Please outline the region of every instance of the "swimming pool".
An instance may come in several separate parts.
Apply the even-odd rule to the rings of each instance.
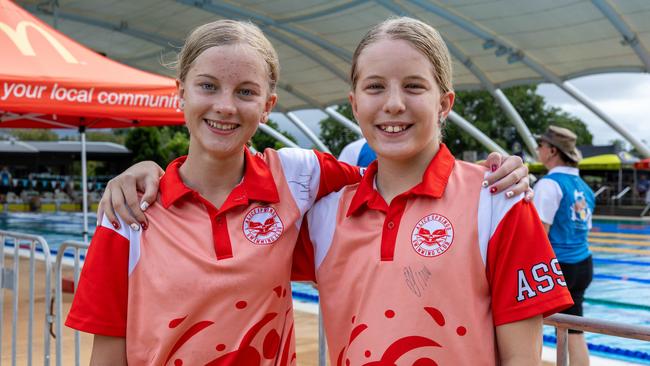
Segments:
[[[610,221],[596,220],[590,238],[591,248],[593,252],[595,270],[594,279],[586,294],[584,316],[638,325],[650,326],[650,223],[622,221]],[[0,229],[44,236],[53,250],[65,240],[82,240],[82,232],[83,216],[79,213],[62,213],[40,214],[28,213],[1,213],[0,218]],[[595,334],[586,334],[592,353],[607,357],[620,358],[639,363],[650,365],[650,342],[645,342]],[[294,284],[294,297],[303,301],[318,302],[318,293],[312,287],[304,284]],[[544,331],[546,344],[554,344],[554,329],[546,326]],[[89,218],[89,232],[93,233],[95,229],[96,216],[92,213]]]

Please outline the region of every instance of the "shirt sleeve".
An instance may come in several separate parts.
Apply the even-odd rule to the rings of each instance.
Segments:
[[[321,171],[319,189],[316,198],[317,200],[333,192],[338,191],[345,186],[359,182],[361,178],[360,168],[337,160],[333,155],[316,151],[314,151],[319,162],[320,169]]]
[[[94,235],[86,256],[70,312],[65,322],[66,326],[85,332],[100,335],[119,337],[126,337],[129,252],[129,240],[115,231],[104,226],[99,226]]]
[[[490,284],[493,315],[495,326],[518,321],[542,314],[547,316],[571,306],[573,302],[557,260],[541,223],[533,206],[522,199],[510,209],[499,223],[489,241],[487,255],[487,276]]]
[[[536,209],[542,222],[550,225],[553,223],[554,217],[560,205],[563,195],[558,183],[550,179],[540,179],[534,187],[534,197],[533,201]]]

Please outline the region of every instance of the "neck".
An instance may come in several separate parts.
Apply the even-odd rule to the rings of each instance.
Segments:
[[[557,167],[561,166],[565,166],[559,159],[554,157],[554,158],[549,160],[545,165],[546,167],[549,171],[554,168]]]
[[[191,146],[187,159],[179,169],[180,176],[185,184],[189,187],[195,190],[218,208],[222,205],[232,190],[241,182],[245,169],[245,159],[243,151],[224,158],[211,156],[203,153],[192,153]]]
[[[439,150],[439,145],[435,145],[435,147],[410,158],[402,160],[398,160],[377,155],[378,167],[376,178],[378,192],[388,204],[398,195],[407,191],[421,182],[428,166]]]

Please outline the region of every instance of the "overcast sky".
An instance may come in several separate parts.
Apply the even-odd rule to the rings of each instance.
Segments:
[[[586,95],[609,116],[629,131],[640,140],[650,143],[650,74],[630,73],[618,73],[614,74],[603,74],[578,78],[570,81],[573,85]],[[558,107],[584,121],[594,136],[594,145],[600,145],[607,144],[614,139],[624,139],[618,133],[575,100],[553,84],[541,84],[538,89],[538,93],[544,97],[548,105]],[[281,124],[281,128],[293,134],[303,146],[307,147],[311,145],[307,139],[287,120],[277,113],[271,117]],[[297,113],[302,120],[311,127],[318,130],[318,121],[326,116],[319,111],[301,111]]]

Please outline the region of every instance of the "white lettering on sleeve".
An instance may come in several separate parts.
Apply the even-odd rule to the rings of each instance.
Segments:
[[[553,289],[555,284],[554,284],[552,276],[548,274],[549,270],[548,266],[544,263],[539,263],[532,267],[532,274],[535,281],[539,283],[537,287],[538,290],[543,293],[547,292]],[[542,282],[546,282],[546,285],[542,286]],[[540,269],[541,271],[541,276],[540,273]]]
[[[559,277],[556,280],[557,284],[561,286],[566,287],[566,283],[563,279],[563,273],[560,266],[558,261],[557,258],[553,258],[550,263],[552,271]]]
[[[520,302],[527,298],[531,298],[537,295],[533,290],[529,284],[527,280],[523,269],[519,269],[518,272],[518,292],[517,301]],[[524,291],[527,294],[524,297]]]

